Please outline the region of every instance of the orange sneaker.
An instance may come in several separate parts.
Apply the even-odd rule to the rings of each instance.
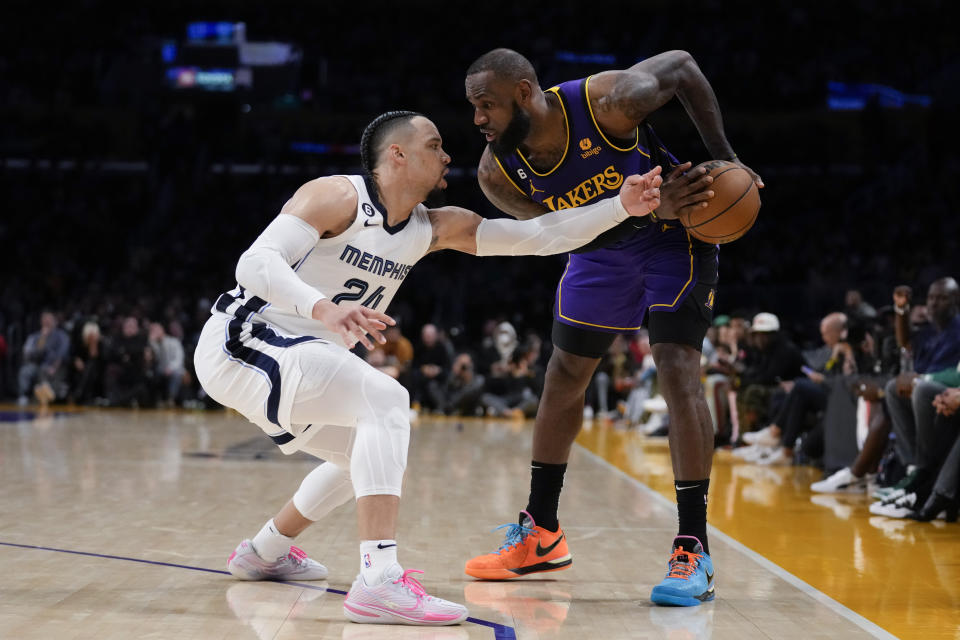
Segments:
[[[486,554],[473,558],[466,563],[465,574],[476,578],[490,580],[503,580],[515,578],[532,573],[555,571],[566,569],[573,563],[562,529],[552,532],[537,526],[528,512],[521,511],[521,524],[504,524],[495,529],[507,528],[506,539],[496,552]]]

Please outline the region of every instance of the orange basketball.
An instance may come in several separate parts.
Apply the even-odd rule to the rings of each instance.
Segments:
[[[753,225],[758,215],[761,204],[758,188],[749,173],[736,163],[720,160],[713,160],[701,164],[713,178],[713,182],[709,188],[714,194],[705,207],[695,207],[684,211],[680,216],[680,221],[691,235],[703,241],[714,244],[722,244],[731,242],[743,236]]]

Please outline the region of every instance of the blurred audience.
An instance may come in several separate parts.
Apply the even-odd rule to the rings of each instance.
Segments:
[[[147,341],[147,336],[142,332],[137,317],[129,316],[122,320],[118,335],[110,341],[111,347],[107,353],[106,360],[105,387],[109,404],[113,406],[140,407],[149,405],[152,394],[155,365],[155,356]]]
[[[152,322],[149,327],[149,347],[153,350],[156,367],[156,373],[159,385],[160,403],[165,406],[174,406],[178,400],[185,373],[184,350],[181,340],[171,335],[167,334],[162,324],[158,322]]]
[[[485,414],[485,408],[482,402],[485,384],[484,376],[476,373],[473,358],[469,353],[464,352],[456,355],[444,389],[444,413],[448,415],[458,415],[469,416]]]
[[[440,332],[434,324],[427,324],[422,327],[419,344],[415,348],[412,362],[413,368],[413,387],[411,394],[413,402],[425,410],[444,411],[445,403],[443,395],[443,387],[450,369],[450,348],[444,343]]]
[[[54,400],[64,398],[67,393],[67,381],[70,341],[66,332],[59,328],[56,316],[51,311],[43,311],[41,315],[41,329],[28,336],[23,347],[23,362],[19,370],[18,379],[19,394],[18,404],[22,406],[27,404],[31,395],[36,397],[41,406],[45,406]]]
[[[810,359],[800,367],[803,375],[790,380],[780,381],[780,387],[787,394],[769,425],[757,431],[744,433],[742,439],[751,446],[736,451],[743,459],[754,460],[761,464],[792,464],[794,446],[801,434],[812,426],[811,419],[826,408],[828,392],[826,377],[841,374],[852,374],[856,369],[852,350],[847,340],[847,315],[837,312],[826,316],[820,323],[820,332],[827,355],[823,362],[814,362],[816,368],[809,366]]]
[[[80,343],[74,349],[71,373],[71,398],[74,403],[83,405],[92,404],[98,404],[102,405],[107,403],[104,382],[105,373],[104,356],[105,346],[99,325],[95,321],[91,320],[84,323],[82,327]]]

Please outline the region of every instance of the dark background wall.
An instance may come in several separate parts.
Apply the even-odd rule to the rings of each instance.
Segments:
[[[215,294],[231,287],[235,260],[300,183],[318,175],[359,171],[355,148],[364,125],[383,110],[411,107],[436,120],[454,161],[447,200],[495,216],[476,185],[475,166],[484,145],[463,95],[463,72],[474,58],[497,45],[516,48],[534,61],[543,86],[609,68],[623,68],[666,49],[691,51],[718,93],[729,138],[740,157],[766,181],[760,222],[743,240],[722,248],[718,312],[772,310],[803,334],[816,335],[811,319],[842,305],[844,289],[859,286],[876,307],[888,303],[892,286],[903,281],[922,288],[940,274],[960,275],[956,136],[958,39],[944,17],[951,11],[947,2],[664,2],[447,3],[225,2],[106,3],[87,0],[66,5],[14,2],[0,29],[0,326],[28,331],[43,306],[74,316],[127,313],[200,322]],[[431,256],[410,276],[393,309],[412,327],[431,320],[473,336],[484,318],[500,315],[520,325],[546,329],[563,258],[477,259],[452,254]],[[186,44],[186,24],[200,19],[245,22],[247,40],[293,43],[296,59],[281,68],[253,69],[253,89],[222,93],[175,90],[164,85],[165,70],[172,65],[231,66],[229,51]],[[927,96],[930,104],[892,108],[876,97],[859,110],[830,110],[827,101],[830,82],[881,84],[904,94]],[[708,159],[692,124],[675,101],[651,120],[675,155],[698,162]],[[162,46],[174,42],[178,57],[165,63]]]

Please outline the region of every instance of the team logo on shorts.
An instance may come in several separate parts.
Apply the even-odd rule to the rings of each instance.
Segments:
[[[591,140],[587,137],[580,140],[579,145],[581,149],[585,151],[591,148],[592,144]]]
[[[715,299],[715,290],[711,289],[707,297],[707,301],[705,302],[705,306],[709,309],[713,310]]]
[[[372,563],[369,552],[368,554],[364,554],[363,559],[364,564],[365,568],[371,568],[372,564]]]

